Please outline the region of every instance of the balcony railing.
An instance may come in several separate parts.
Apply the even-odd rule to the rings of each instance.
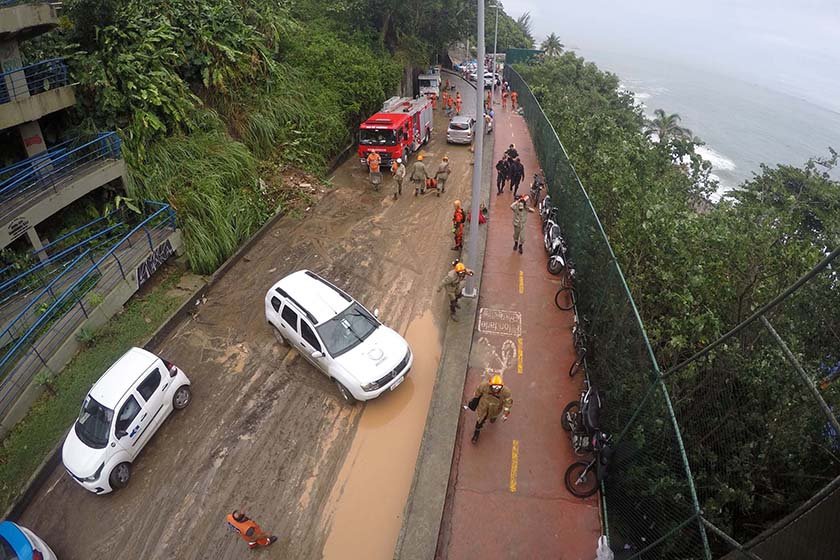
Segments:
[[[40,94],[50,90],[69,85],[69,77],[67,67],[63,58],[54,58],[20,68],[10,70],[0,74],[0,104],[8,103],[17,99]]]
[[[15,169],[6,168],[0,171],[0,204],[23,195],[30,195],[51,188],[57,191],[57,186],[63,179],[92,162],[109,159],[119,159],[121,155],[121,140],[115,132],[99,133],[95,139],[73,147],[73,143],[61,145],[53,148],[45,154],[36,156],[15,165]]]

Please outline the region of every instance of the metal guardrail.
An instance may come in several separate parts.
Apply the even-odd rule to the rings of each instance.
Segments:
[[[7,183],[20,175],[29,171],[38,164],[43,162],[44,158],[58,158],[74,146],[85,142],[75,138],[53,146],[45,151],[25,159],[19,161],[0,169],[0,185]]]
[[[56,192],[60,181],[82,167],[93,162],[108,159],[119,159],[121,155],[121,140],[115,132],[99,133],[95,139],[82,144],[52,156],[39,158],[26,167],[21,168],[18,172],[0,183],[0,204],[25,194],[32,194],[52,188]]]
[[[63,58],[53,58],[22,67],[6,71],[0,74],[0,104],[4,104],[23,98],[40,94],[69,84],[69,75],[67,66]]]
[[[52,299],[37,319],[24,333],[17,337],[0,359],[0,416],[5,415],[39,372],[47,368],[47,361],[88,316],[98,303],[90,294],[95,288],[101,297],[111,291],[119,282],[127,280],[132,268],[139,264],[138,255],[142,258],[155,249],[155,243],[160,243],[166,231],[176,229],[176,215],[170,205],[150,201],[146,205],[159,207],[154,212],[120,239],[110,250],[97,259],[92,258],[90,251],[86,251],[75,259],[73,268],[82,266],[85,260],[92,262],[75,281]],[[135,250],[138,234],[144,247],[143,251]]]

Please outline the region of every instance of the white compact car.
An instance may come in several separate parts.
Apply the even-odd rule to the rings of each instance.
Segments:
[[[272,286],[265,296],[265,311],[267,321],[276,328],[281,336],[303,356],[335,382],[343,398],[348,402],[369,400],[395,388],[402,383],[411,368],[413,357],[408,344],[403,337],[377,320],[377,312],[372,313],[346,293],[311,271],[303,270],[288,275]]]
[[[55,555],[49,547],[37,536],[29,530],[10,521],[1,521],[0,526],[0,560],[57,560]]]
[[[129,350],[102,375],[85,398],[79,417],[64,442],[62,452],[63,464],[71,476],[86,489],[97,494],[104,494],[126,486],[130,478],[131,464],[173,410],[185,408],[191,400],[190,382],[185,373],[174,365],[143,349],[135,347]]]
[[[470,116],[456,116],[451,119],[447,129],[447,143],[471,144],[474,140],[475,128],[476,123],[474,118]]]

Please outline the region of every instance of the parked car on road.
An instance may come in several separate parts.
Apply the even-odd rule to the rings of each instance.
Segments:
[[[86,489],[97,494],[104,494],[127,485],[131,472],[131,464],[173,410],[185,408],[191,401],[190,380],[178,367],[141,348],[131,348],[108,369],[93,386],[84,400],[78,419],[66,437],[62,451],[62,461],[69,474]]]
[[[447,131],[447,143],[471,144],[473,142],[475,130],[475,119],[470,116],[462,116],[454,116],[450,121]]]
[[[308,270],[301,270],[285,277],[271,287],[265,295],[265,312],[268,323],[275,327],[282,338],[335,383],[342,397],[349,403],[369,400],[394,389],[403,382],[412,365],[413,357],[407,340],[377,320],[378,311],[370,312],[353,298],[323,278]]]
[[[0,560],[56,560],[57,558],[50,548],[42,540],[29,530],[10,521],[2,521],[0,525]]]

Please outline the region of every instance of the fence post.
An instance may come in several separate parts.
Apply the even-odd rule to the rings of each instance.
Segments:
[[[146,233],[150,248],[153,252],[154,248],[152,238],[148,229],[145,224],[142,227],[145,233]]]
[[[760,319],[765,327],[770,333],[782,351],[784,355],[793,367],[801,381],[806,387],[825,414],[837,434],[840,435],[840,424],[831,409],[822,397],[812,381],[809,378],[807,374],[786,344],[764,315],[761,315]]]

